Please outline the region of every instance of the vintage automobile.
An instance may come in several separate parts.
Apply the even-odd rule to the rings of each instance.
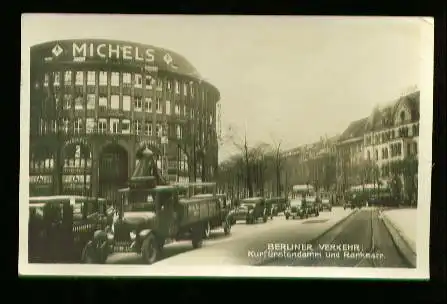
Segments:
[[[307,218],[310,214],[311,215],[319,216],[320,200],[317,196],[315,192],[314,187],[306,184],[307,185],[294,185],[292,188],[292,201],[298,202],[296,201],[300,200],[301,202],[302,208],[304,212],[303,216]],[[291,210],[291,206],[290,208],[289,210]],[[289,212],[291,215],[290,211]]]
[[[246,224],[253,224],[257,222],[260,218],[262,219],[264,223],[267,222],[268,218],[268,214],[267,207],[265,200],[263,197],[253,197],[251,198],[246,198],[241,200],[241,205],[243,205],[247,206],[247,211],[245,221],[246,219]]]
[[[158,174],[154,168],[154,162],[151,154],[143,154],[129,183],[129,187],[120,191],[120,206],[114,220],[113,229],[108,232],[109,238],[109,249],[115,252],[130,251],[140,253],[146,264],[151,264],[159,260],[164,245],[173,241],[191,240],[193,248],[201,248],[208,224],[213,227],[219,219],[226,234],[230,233],[231,223],[228,217],[223,218],[218,198],[215,193],[209,193],[203,189],[209,187],[216,188],[214,183],[175,184],[171,185],[163,184],[157,184],[163,179],[149,174]]]
[[[28,257],[30,263],[104,263],[108,257],[107,244],[107,234],[103,232],[113,222],[113,208],[105,199],[80,196],[64,196],[29,197],[29,226],[28,239],[29,245]]]
[[[332,209],[332,198],[330,194],[324,192],[320,194],[321,202],[319,205],[319,211],[325,211],[323,210],[331,211]]]
[[[287,221],[291,216],[294,220],[296,217],[303,218],[307,216],[307,211],[301,199],[292,199],[289,206],[285,211],[285,217]]]
[[[184,195],[183,198],[213,198],[216,202],[216,206],[217,210],[214,216],[210,216],[210,220],[205,223],[204,238],[206,239],[210,237],[211,231],[222,227],[226,236],[231,232],[232,220],[232,214],[230,214],[231,206],[227,204],[227,198],[225,194],[216,194],[217,188],[216,183],[203,183],[199,182],[197,183],[191,183],[180,185],[179,184],[179,188],[183,188],[183,190],[187,190],[180,192]]]
[[[237,221],[247,220],[247,214],[248,216],[249,209],[253,207],[253,204],[242,204],[240,203],[230,212],[231,216],[231,220],[233,225],[237,223]]]
[[[273,216],[279,216],[277,215],[281,212],[283,212],[286,210],[288,203],[287,204],[287,199],[283,197],[275,197],[267,199],[266,200],[271,208],[270,216],[273,218]]]

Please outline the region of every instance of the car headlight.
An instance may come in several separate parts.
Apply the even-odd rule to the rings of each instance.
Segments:
[[[132,231],[131,233],[130,231],[130,238],[132,241],[136,239],[137,233],[136,235],[136,231]]]

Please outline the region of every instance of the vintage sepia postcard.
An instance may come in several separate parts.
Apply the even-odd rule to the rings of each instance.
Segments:
[[[432,136],[434,19],[419,17],[217,16],[160,16],[24,14],[22,18],[21,132],[19,275],[98,276],[162,276],[307,277],[415,279],[429,279],[429,245]]]

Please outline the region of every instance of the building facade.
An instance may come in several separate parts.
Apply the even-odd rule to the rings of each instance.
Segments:
[[[121,41],[103,40],[64,40],[39,44],[31,48],[30,93],[30,195],[51,194],[81,194],[113,198],[117,189],[125,185],[135,166],[140,151],[147,147],[156,155],[158,165],[163,175],[170,181],[213,180],[218,161],[217,126],[219,91],[213,85],[204,80],[193,66],[182,56],[174,52],[153,46]]]
[[[336,174],[337,188],[336,186],[337,193],[342,193],[348,189],[352,185],[357,185],[361,183],[362,179],[361,171],[359,169],[364,159],[364,154],[363,149],[365,129],[367,118],[365,118],[352,122],[348,127],[341,135],[336,145]]]
[[[343,132],[337,145],[337,190],[342,193],[350,187],[370,183],[379,185],[384,184],[390,184],[397,175],[403,185],[414,184],[417,188],[417,163],[418,149],[420,92],[417,91],[406,95],[381,108],[377,107],[373,110],[370,116],[354,122]],[[416,160],[411,163],[407,160]],[[413,168],[401,168],[409,166]]]
[[[328,190],[335,185],[336,169],[335,167],[336,145],[339,136],[328,138],[323,136],[319,141],[312,144],[305,145],[289,150],[283,152],[282,155],[285,165],[282,180],[287,181],[287,188],[291,188],[293,185],[302,184],[308,184],[312,185],[318,189],[324,189]]]

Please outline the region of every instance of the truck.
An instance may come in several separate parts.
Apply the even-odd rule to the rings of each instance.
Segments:
[[[154,156],[149,152],[141,154],[133,175],[129,182],[129,187],[120,190],[120,198],[112,227],[107,233],[109,242],[109,252],[135,252],[141,255],[146,264],[153,264],[161,258],[164,245],[176,241],[187,240],[191,241],[193,248],[200,248],[209,228],[219,224],[223,227],[225,234],[229,234],[231,229],[231,222],[226,213],[222,212],[218,197],[215,192],[215,183],[203,183],[169,184],[162,178],[155,164]]]

